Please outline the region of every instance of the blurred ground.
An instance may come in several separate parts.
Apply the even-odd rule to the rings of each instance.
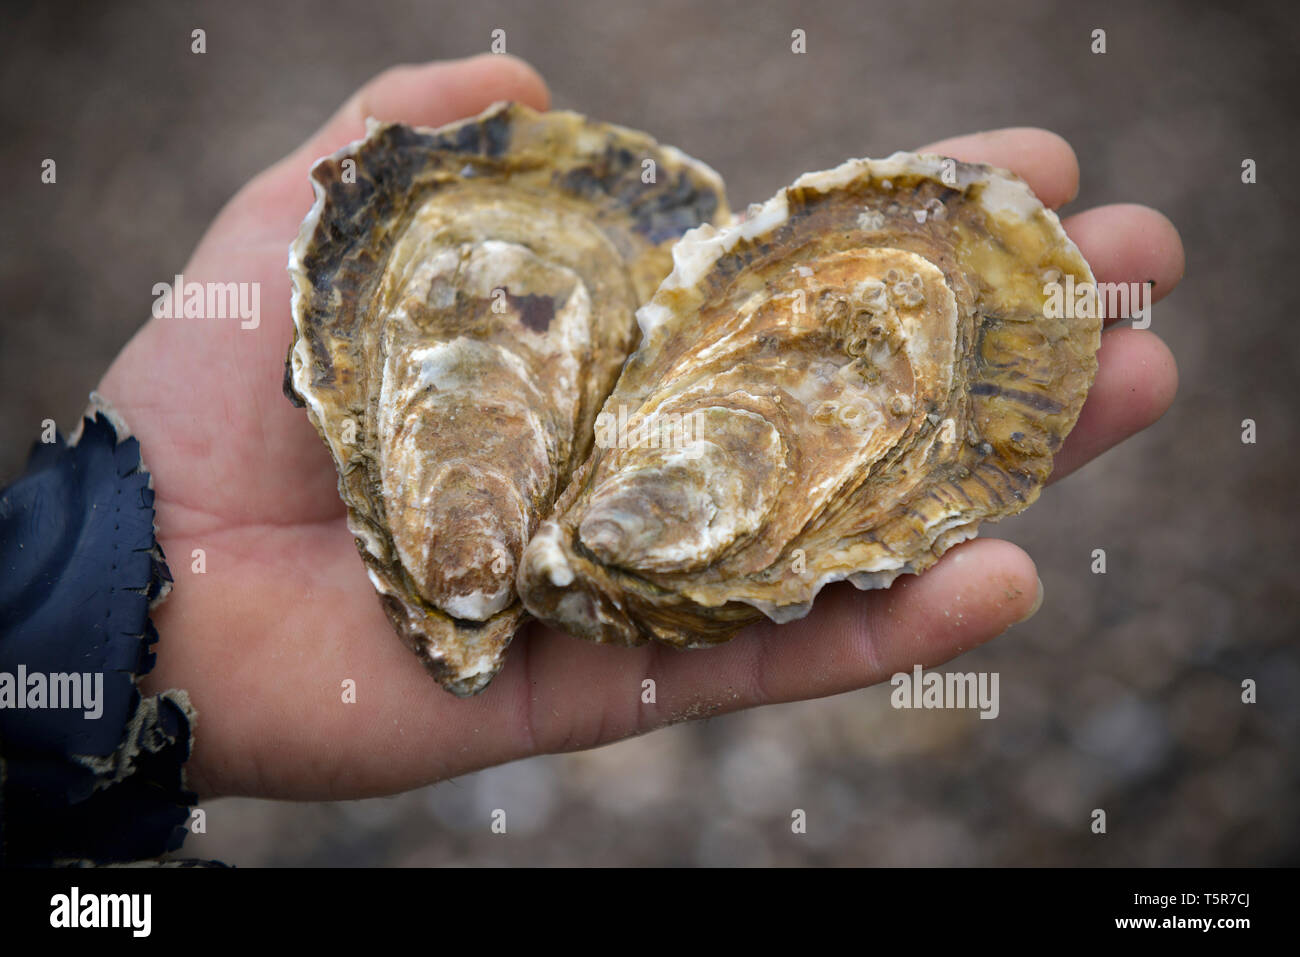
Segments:
[[[149,312],[152,285],[177,273],[209,220],[243,181],[299,143],[358,85],[389,64],[483,52],[495,28],[550,81],[556,105],[644,129],[715,166],[728,181],[734,207],[765,198],[801,172],[985,127],[1040,124],[1068,137],[1084,173],[1077,208],[1131,200],[1161,208],[1183,232],[1188,276],[1172,297],[1154,307],[1153,326],[1179,358],[1180,398],[1160,424],[1044,495],[1041,505],[996,529],[1035,556],[1047,595],[1038,617],[949,667],[1001,672],[1002,716],[892,710],[886,688],[686,725],[592,753],[533,759],[390,799],[322,806],[226,799],[208,806],[208,834],[189,839],[184,852],[244,864],[1223,864],[1300,863],[1300,661],[1296,646],[1300,583],[1295,562],[1297,299],[1295,275],[1296,38],[1300,9],[1290,4],[943,3],[344,3],[75,5],[6,3],[0,35],[0,161],[6,241],[0,251],[1,476],[16,473],[45,416],[67,430],[113,356]],[[487,831],[490,809],[512,807],[508,838]],[[39,185],[40,160],[58,156],[58,189]],[[1091,808],[1108,809],[1109,834],[1089,833]],[[1259,704],[1240,704],[1242,678],[1259,681]],[[1090,551],[1107,548],[1108,575],[1090,574]],[[1241,444],[1241,419],[1257,420],[1259,444]],[[793,807],[808,811],[807,835],[790,833]],[[207,54],[188,52],[194,27],[207,30]],[[1240,183],[1245,157],[1258,161],[1258,184]],[[1090,32],[1106,29],[1108,53],[1090,53]],[[792,29],[807,31],[807,54],[790,53]]]

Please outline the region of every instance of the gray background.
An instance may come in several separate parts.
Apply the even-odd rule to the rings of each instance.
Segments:
[[[208,221],[242,182],[301,142],[356,87],[389,64],[484,52],[494,27],[549,80],[556,105],[646,130],[715,166],[727,180],[733,207],[766,198],[802,171],[1003,124],[1045,126],[1070,139],[1084,168],[1077,210],[1105,202],[1146,202],[1170,215],[1187,244],[1187,279],[1152,315],[1181,365],[1179,400],[1158,425],[1050,491],[1025,515],[991,530],[1028,548],[1046,585],[1046,605],[1032,622],[958,660],[961,669],[1001,672],[1002,716],[891,710],[887,687],[682,726],[586,754],[537,758],[389,799],[328,805],[223,800],[208,805],[208,834],[189,839],[184,852],[242,864],[631,863],[770,864],[1223,864],[1300,862],[1296,744],[1300,712],[1295,555],[1296,397],[1296,4],[919,3],[353,3],[6,5],[0,36],[0,151],[5,241],[0,252],[0,475],[13,476],[45,416],[69,428],[112,357],[149,313],[152,285],[178,272]],[[509,837],[491,836],[486,822],[492,807],[511,807]],[[1109,834],[1092,836],[1087,815],[1094,806],[1109,810]],[[1259,681],[1260,703],[1243,707],[1238,686],[1245,676]],[[58,157],[58,187],[39,185],[40,160]],[[1108,549],[1109,574],[1089,573],[1092,548]],[[808,834],[790,834],[790,808],[808,811]],[[207,55],[189,53],[192,28],[207,29]],[[1092,28],[1108,30],[1108,54],[1089,52]],[[1258,161],[1259,184],[1240,183],[1242,158]],[[1240,421],[1258,421],[1259,444],[1241,444]],[[807,30],[808,53],[790,54],[790,31]]]

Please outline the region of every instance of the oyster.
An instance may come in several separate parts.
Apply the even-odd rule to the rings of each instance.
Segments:
[[[499,104],[472,119],[435,130],[372,123],[365,139],[319,161],[311,171],[316,200],[290,252],[295,337],[286,363],[285,392],[307,411],[335,461],[350,530],[395,629],[445,688],[461,696],[482,690],[502,665],[504,651],[523,615],[513,584],[522,547],[590,448],[593,418],[637,339],[635,312],[670,270],[669,245],[690,227],[728,216],[721,181],[711,169],[640,133],[563,112],[538,113],[520,105]]]
[[[899,574],[920,572],[985,522],[1019,511],[1035,500],[1094,378],[1101,323],[1094,308],[1079,309],[1079,318],[1053,318],[1045,299],[1047,281],[1075,282],[1084,302],[1095,289],[1089,265],[1027,185],[1008,172],[935,156],[898,153],[884,160],[851,160],[833,170],[806,174],[735,226],[692,230],[674,249],[674,271],[638,315],[643,336],[597,421],[597,445],[523,554],[518,589],[530,613],[593,641],[638,644],[650,638],[685,647],[721,642],[762,614],[780,623],[805,615],[822,586],[845,578],[862,589],[888,586]]]

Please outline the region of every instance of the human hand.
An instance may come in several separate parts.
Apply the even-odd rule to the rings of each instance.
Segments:
[[[482,695],[463,701],[442,691],[392,632],[348,532],[333,463],[305,415],[285,401],[280,386],[291,329],[286,251],[312,201],[307,172],[314,160],[364,135],[366,116],[432,127],[477,113],[494,101],[513,99],[543,110],[550,99],[542,80],[522,62],[501,55],[389,70],[362,89],[305,145],[248,183],[219,214],[182,272],[187,282],[260,282],[265,315],[255,330],[234,321],[151,319],[122,351],[99,387],[131,425],[154,477],[159,538],[178,583],[153,616],[161,637],[146,692],[185,687],[199,713],[189,780],[204,798],[227,794],[296,799],[353,798],[396,792],[528,755],[592,747],[689,718],[856,689],[919,665],[934,666],[1005,631],[1036,608],[1039,585],[1031,558],[1010,543],[983,537],[955,547],[922,576],[903,576],[888,590],[862,593],[843,583],[824,590],[808,618],[781,627],[760,623],[719,648],[683,652],[654,644],[636,649],[592,645],[533,623],[516,637],[502,672]],[[1056,459],[1056,480],[1160,417],[1172,400],[1177,380],[1173,357],[1154,334],[1119,328],[1103,335],[1097,378],[1078,423]],[[1177,233],[1165,217],[1142,206],[1100,207],[1063,220],[1100,281],[1155,281],[1154,299],[1167,294],[1182,276],[1183,252]],[[1054,209],[1077,192],[1078,166],[1067,143],[1044,130],[1014,129],[949,139],[924,150],[1013,169]],[[656,681],[657,704],[641,703],[641,681]],[[206,573],[191,574],[191,552],[204,549]],[[342,702],[342,681],[356,681],[356,703]]]

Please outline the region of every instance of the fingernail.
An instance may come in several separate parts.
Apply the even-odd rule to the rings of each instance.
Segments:
[[[1033,604],[1025,616],[1015,623],[1019,624],[1029,620],[1038,612],[1042,605],[1044,598],[1044,587],[1041,578],[1037,578],[1037,592],[1035,600]]]

